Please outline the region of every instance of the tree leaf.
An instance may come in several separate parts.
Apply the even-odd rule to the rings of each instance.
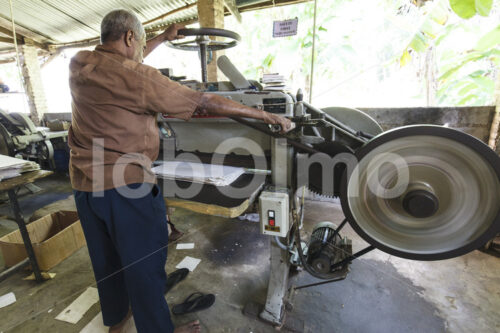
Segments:
[[[326,31],[324,32],[329,31],[327,29],[322,26],[321,26],[317,29],[320,31]]]
[[[477,85],[473,83],[470,83],[466,85],[466,86],[459,90],[458,94],[461,96],[463,96],[472,90],[477,88]]]
[[[476,99],[477,97],[477,95],[473,94],[471,94],[462,99],[456,104],[459,105],[466,105],[466,103],[473,99]]]
[[[484,51],[491,48],[499,45],[500,43],[500,25],[495,28],[480,38],[476,45],[475,49],[480,51]]]
[[[400,67],[404,67],[406,65],[410,62],[412,58],[410,53],[409,53],[408,49],[406,49],[401,57],[399,61],[400,65]]]
[[[413,38],[411,42],[410,43],[410,47],[417,52],[425,52],[427,49],[427,41],[425,36],[419,31]]]
[[[475,8],[477,13],[482,16],[488,16],[491,10],[493,2],[493,0],[475,0]]]
[[[495,84],[494,81],[486,77],[482,76],[475,76],[477,77],[472,77],[473,80],[482,90],[487,91],[493,91],[494,89]]]
[[[476,0],[450,0],[450,5],[452,9],[456,14],[462,18],[467,19],[473,17],[476,13]]]

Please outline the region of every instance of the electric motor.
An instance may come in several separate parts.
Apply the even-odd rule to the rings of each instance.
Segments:
[[[313,229],[307,251],[307,263],[316,273],[323,275],[333,273],[332,267],[335,263],[339,262],[351,254],[352,250],[350,241],[346,239],[342,239],[340,235],[336,232],[336,225],[330,222],[325,221],[317,224]]]

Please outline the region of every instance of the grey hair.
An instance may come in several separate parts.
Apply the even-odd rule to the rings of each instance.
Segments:
[[[101,23],[101,34],[100,38],[102,43],[109,41],[115,41],[119,39],[123,34],[130,30],[134,32],[135,38],[137,40],[141,39],[144,36],[145,32],[141,22],[135,14],[129,11],[122,9],[112,11],[105,15]]]

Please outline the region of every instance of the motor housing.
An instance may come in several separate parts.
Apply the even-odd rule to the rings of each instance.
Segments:
[[[337,269],[332,269],[333,265],[341,261],[352,254],[352,244],[350,240],[346,238],[342,238],[336,231],[337,226],[331,222],[325,221],[317,224],[314,228],[311,234],[311,238],[308,245],[306,258],[307,263],[313,271],[324,278],[328,278],[328,276],[335,273]]]

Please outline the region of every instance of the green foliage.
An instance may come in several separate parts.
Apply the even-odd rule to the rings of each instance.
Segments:
[[[476,45],[475,49],[479,51],[485,51],[489,49],[493,48],[499,45],[500,43],[500,25],[499,25],[479,39],[478,43]]]
[[[459,16],[464,19],[468,19],[478,14],[482,16],[488,16],[492,8],[493,0],[450,0],[450,5],[453,11]]]
[[[477,16],[465,21],[451,11],[450,0],[426,1],[424,7],[417,7],[407,0],[361,0],[349,2],[341,0],[318,0],[314,77],[314,102],[330,106],[349,103],[353,106],[391,106],[425,105],[425,81],[427,77],[423,72],[423,65],[430,50],[434,53],[437,86],[436,101],[437,105],[485,105],[491,103],[494,89],[493,84],[500,60],[499,52],[500,26],[490,17]],[[244,76],[257,80],[264,73],[278,72],[285,75],[294,90],[301,88],[308,94],[313,36],[313,1],[302,4],[280,7],[243,14],[245,25],[232,26],[228,24],[225,28],[239,32],[242,36],[242,46],[225,51],[238,68],[243,69]],[[293,18],[299,17],[298,35],[284,38],[271,38],[272,21]],[[500,8],[497,3],[490,7],[487,1],[474,1],[475,11],[497,13]]]

